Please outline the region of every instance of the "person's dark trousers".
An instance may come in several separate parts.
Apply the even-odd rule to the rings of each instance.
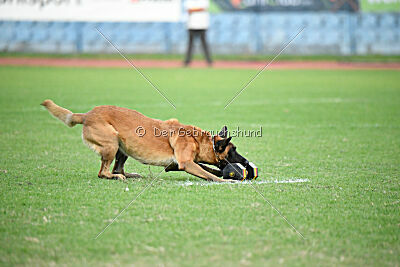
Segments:
[[[194,30],[190,29],[189,32],[189,37],[188,46],[184,63],[186,65],[190,64],[190,63],[192,59],[193,49],[193,45],[194,39],[200,37],[205,56],[208,63],[210,66],[212,63],[212,61],[209,48],[207,43],[206,40],[206,30]]]

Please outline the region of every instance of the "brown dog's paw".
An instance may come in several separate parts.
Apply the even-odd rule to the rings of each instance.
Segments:
[[[228,182],[233,183],[239,182],[236,180],[229,179],[225,179],[224,179],[219,178],[211,181],[222,183]]]
[[[127,179],[126,178],[124,175],[120,174],[112,174],[112,178],[123,181]]]
[[[140,174],[136,173],[125,173],[125,177],[128,178],[142,178],[142,176]]]
[[[226,179],[219,179],[221,180],[217,180],[216,182],[227,183],[238,183],[239,181],[240,180]]]
[[[122,181],[126,180],[126,177],[124,175],[120,174],[102,174],[97,176],[102,179],[109,179],[122,180]]]

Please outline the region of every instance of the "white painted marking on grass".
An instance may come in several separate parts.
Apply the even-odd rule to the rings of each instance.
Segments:
[[[247,101],[241,101],[235,104],[242,106],[254,106],[277,105],[281,105],[302,104],[336,104],[340,103],[344,104],[361,103],[367,103],[371,100],[364,98],[341,98],[335,97],[333,98],[299,98],[277,99],[263,99]],[[208,106],[219,106],[221,102],[219,101],[214,101],[210,102],[204,103],[200,103],[197,105]]]
[[[228,183],[208,182],[197,182],[189,181],[180,182],[176,183],[176,185],[185,187],[190,186],[205,186],[226,185],[233,185],[237,184],[237,185],[258,184],[277,184],[298,183],[303,183],[310,182],[310,180],[309,179],[295,178],[288,178],[290,179],[283,180],[279,180],[277,179],[273,180],[245,181],[241,182],[239,181],[236,183]]]

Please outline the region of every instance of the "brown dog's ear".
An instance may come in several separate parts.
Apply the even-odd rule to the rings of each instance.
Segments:
[[[225,139],[225,146],[227,146],[231,140],[232,138],[233,137],[228,137],[230,138]]]
[[[215,146],[217,151],[219,152],[223,152],[228,145],[232,138],[233,137],[228,137],[230,138],[223,139],[216,142]]]
[[[223,126],[221,130],[218,135],[219,136],[222,138],[227,138],[228,133],[227,126]]]

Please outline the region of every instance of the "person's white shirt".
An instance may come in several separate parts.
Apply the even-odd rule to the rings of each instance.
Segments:
[[[209,0],[187,0],[185,4],[185,8],[188,14],[187,27],[188,29],[195,30],[204,30],[208,28],[209,26],[209,14],[208,10],[209,6]],[[196,9],[200,9],[202,11],[196,11]]]

